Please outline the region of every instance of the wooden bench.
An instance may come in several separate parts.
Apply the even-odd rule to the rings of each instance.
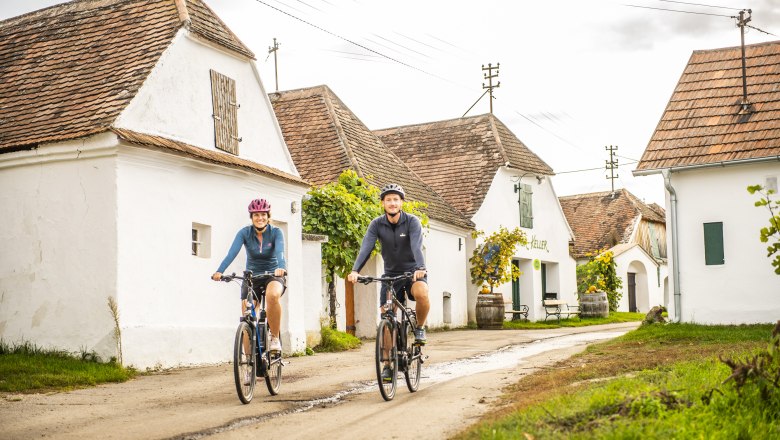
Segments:
[[[505,314],[511,315],[511,320],[515,320],[520,318],[521,317],[527,321],[528,319],[529,306],[525,305],[519,305],[520,309],[518,310],[507,310],[506,309]]]
[[[578,316],[580,312],[579,306],[572,306],[561,300],[543,300],[543,305],[546,313],[545,322],[549,316],[557,316],[559,323],[562,316],[567,318],[571,316]]]

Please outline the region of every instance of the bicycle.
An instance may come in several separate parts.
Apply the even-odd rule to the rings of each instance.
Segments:
[[[228,282],[239,279],[248,288],[247,307],[237,329],[234,343],[233,358],[235,384],[239,399],[244,404],[248,404],[252,400],[257,377],[263,376],[270,394],[277,395],[282,381],[282,368],[283,364],[281,352],[272,353],[264,349],[270,344],[270,332],[268,328],[265,307],[265,287],[261,291],[259,299],[253,288],[254,282],[264,282],[275,274],[265,273],[258,275],[253,275],[251,271],[245,271],[243,276],[238,276],[234,273],[230,275],[223,275],[220,281]],[[259,314],[255,305],[256,300],[259,304]]]
[[[411,279],[413,274],[407,274],[390,277],[380,277],[358,276],[357,281],[366,285],[372,282],[379,282],[387,286],[387,300],[383,306],[382,317],[377,329],[376,348],[375,358],[377,378],[380,392],[385,401],[389,401],[394,398],[396,389],[398,371],[403,372],[407,386],[410,392],[414,392],[418,390],[422,365],[426,358],[422,353],[422,347],[414,342],[413,330],[417,327],[416,312],[407,307],[396,298],[393,283],[403,279]],[[383,381],[382,372],[386,365],[390,367],[392,375],[391,381]],[[396,315],[400,309],[400,320]]]

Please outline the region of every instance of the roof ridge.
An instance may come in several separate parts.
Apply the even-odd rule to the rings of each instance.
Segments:
[[[500,154],[503,160],[504,165],[506,166],[510,165],[509,157],[503,145],[503,143],[496,127],[496,118],[492,113],[488,115],[488,120],[490,124],[490,128],[493,135]]]
[[[346,134],[340,119],[335,109],[333,98],[337,100],[339,105],[344,106],[351,114],[351,111],[326,87],[321,87],[317,89],[322,92],[321,95],[332,120],[338,135],[339,142],[350,162],[359,176],[365,178],[365,175],[361,168],[354,152],[349,144]],[[316,96],[314,94],[309,96]]]
[[[695,54],[710,53],[721,52],[725,52],[730,50],[734,50],[741,49],[742,45],[736,45],[738,46],[720,47],[722,48],[704,49],[695,50],[691,53]],[[780,44],[780,40],[776,40],[774,41],[762,42],[750,44],[746,44],[744,48],[751,48],[765,46]]]
[[[410,124],[398,126],[384,128],[372,130],[372,131],[377,132],[395,130],[410,129],[415,127],[428,126],[436,124],[443,124],[457,121],[461,123],[467,123],[467,121],[475,120],[481,118],[492,116],[488,113],[467,117],[461,117],[442,120],[422,123],[414,124]]]

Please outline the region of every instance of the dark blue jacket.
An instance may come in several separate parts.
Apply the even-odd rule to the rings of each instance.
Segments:
[[[398,223],[394,225],[389,222],[385,213],[374,219],[370,224],[362,243],[360,251],[353,267],[353,271],[359,272],[368,260],[377,240],[380,241],[385,273],[390,274],[401,274],[425,268],[425,263],[422,248],[423,241],[422,232],[422,226],[419,219],[402,211]]]
[[[251,271],[255,274],[273,272],[276,268],[286,269],[286,264],[284,256],[284,236],[282,230],[269,224],[266,228],[262,235],[263,239],[262,248],[252,225],[247,226],[239,230],[229,250],[227,255],[217,270],[221,274],[233,261],[240,251],[242,246],[245,247],[247,256],[246,269]]]

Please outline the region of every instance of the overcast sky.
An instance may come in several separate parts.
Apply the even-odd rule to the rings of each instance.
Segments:
[[[780,0],[704,0],[698,1],[626,0],[464,1],[454,0],[204,0],[255,54],[266,91],[275,91],[274,60],[267,52],[275,37],[280,44],[278,59],[279,91],[327,84],[371,130],[461,117],[483,95],[483,66],[500,64],[493,113],[558,174],[552,179],[558,196],[610,190],[610,182],[605,176],[606,146],[617,145],[619,166],[615,183],[649,202],[664,204],[664,189],[660,177],[634,177],[630,175],[648,142],[692,51],[740,45],[740,34],[733,18],[742,9],[752,9],[752,26],[773,35],[747,28],[746,44],[780,40]],[[46,0],[0,0],[0,20],[62,2]],[[486,95],[467,114],[476,115],[490,111]],[[672,12],[649,8],[670,9],[694,13]]]

